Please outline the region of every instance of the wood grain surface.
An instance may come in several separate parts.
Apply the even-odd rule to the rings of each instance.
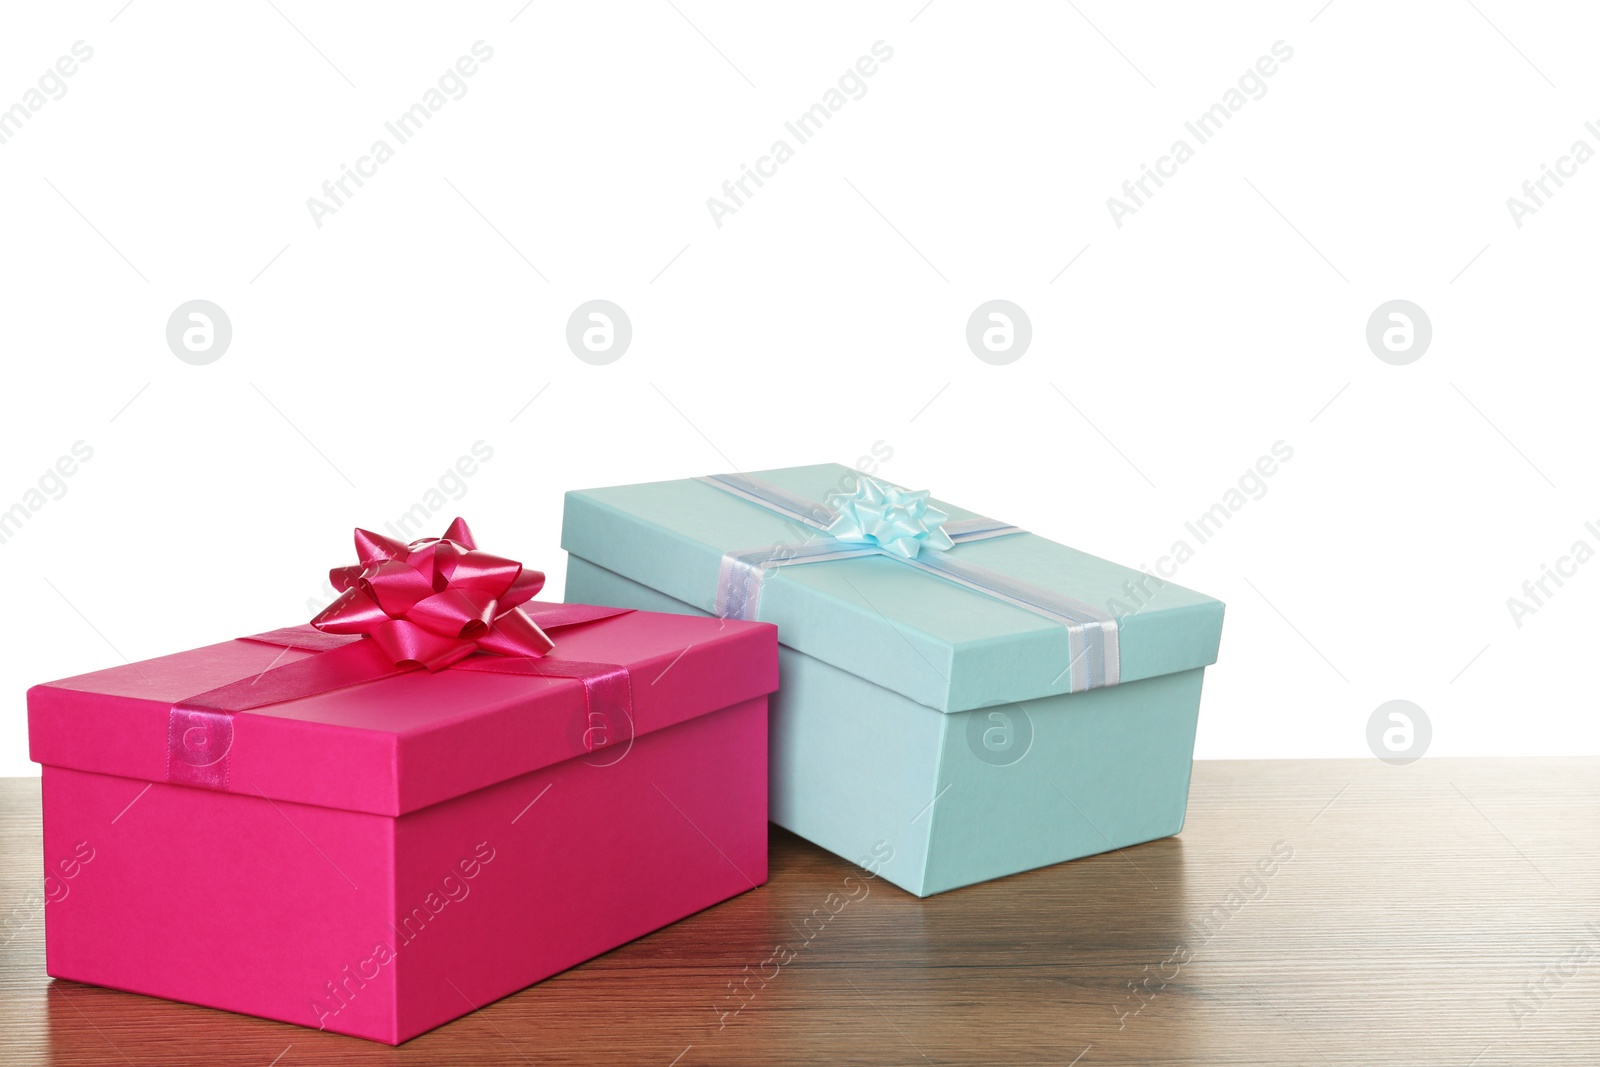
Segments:
[[[1202,762],[1196,765],[1188,824],[1180,836],[919,901],[881,881],[822,921],[852,866],[775,828],[771,883],[397,1047],[47,978],[44,971],[38,779],[0,781],[0,1064],[187,1064],[294,1067],[304,1064],[635,1064],[663,1067],[708,1064],[1168,1064],[1449,1065],[1600,1064],[1600,759],[1542,760],[1426,760],[1401,768],[1370,761]],[[787,963],[768,963],[781,943]]]

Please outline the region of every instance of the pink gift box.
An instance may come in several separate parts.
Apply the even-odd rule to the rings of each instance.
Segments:
[[[233,714],[222,789],[175,783],[168,749],[184,724],[175,702],[319,653],[283,644],[325,638],[308,627],[233,641],[34,687],[28,695],[31,756],[43,766],[47,970],[52,976],[296,1023],[395,1044],[767,880],[767,696],[777,685],[776,632],[772,625],[634,611],[552,631],[557,648],[539,664],[620,664],[632,678],[631,716],[593,701],[583,680],[454,668],[407,673]]]

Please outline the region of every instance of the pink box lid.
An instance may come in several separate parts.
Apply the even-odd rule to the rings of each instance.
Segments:
[[[556,630],[554,658],[625,665],[632,673],[632,724],[592,723],[581,680],[454,669],[411,673],[234,714],[228,791],[395,817],[564,760],[582,758],[601,765],[620,761],[634,738],[777,689],[777,630],[772,624],[637,611]],[[36,686],[28,691],[30,756],[37,763],[155,782],[167,781],[169,715],[173,703],[316,653],[243,638]]]

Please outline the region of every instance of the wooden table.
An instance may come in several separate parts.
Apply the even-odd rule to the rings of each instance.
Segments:
[[[804,923],[854,868],[829,854],[775,829],[771,883],[396,1048],[251,1018],[49,979],[44,975],[38,780],[0,780],[0,910],[12,939],[0,951],[0,1063],[273,1065],[330,1064],[928,1064],[1148,1064],[1473,1065],[1600,1062],[1600,759],[1426,760],[1403,768],[1367,760],[1197,763],[1188,824],[1181,836],[920,901],[882,882],[806,935]],[[731,991],[783,942],[794,958],[740,998]]]

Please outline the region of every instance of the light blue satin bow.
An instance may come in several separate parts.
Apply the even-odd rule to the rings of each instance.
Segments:
[[[833,493],[826,501],[839,515],[822,531],[841,543],[871,545],[904,559],[915,559],[924,548],[942,551],[952,548],[953,542],[941,527],[951,518],[948,514],[928,503],[929,490],[906,491],[860,475],[853,493]]]

